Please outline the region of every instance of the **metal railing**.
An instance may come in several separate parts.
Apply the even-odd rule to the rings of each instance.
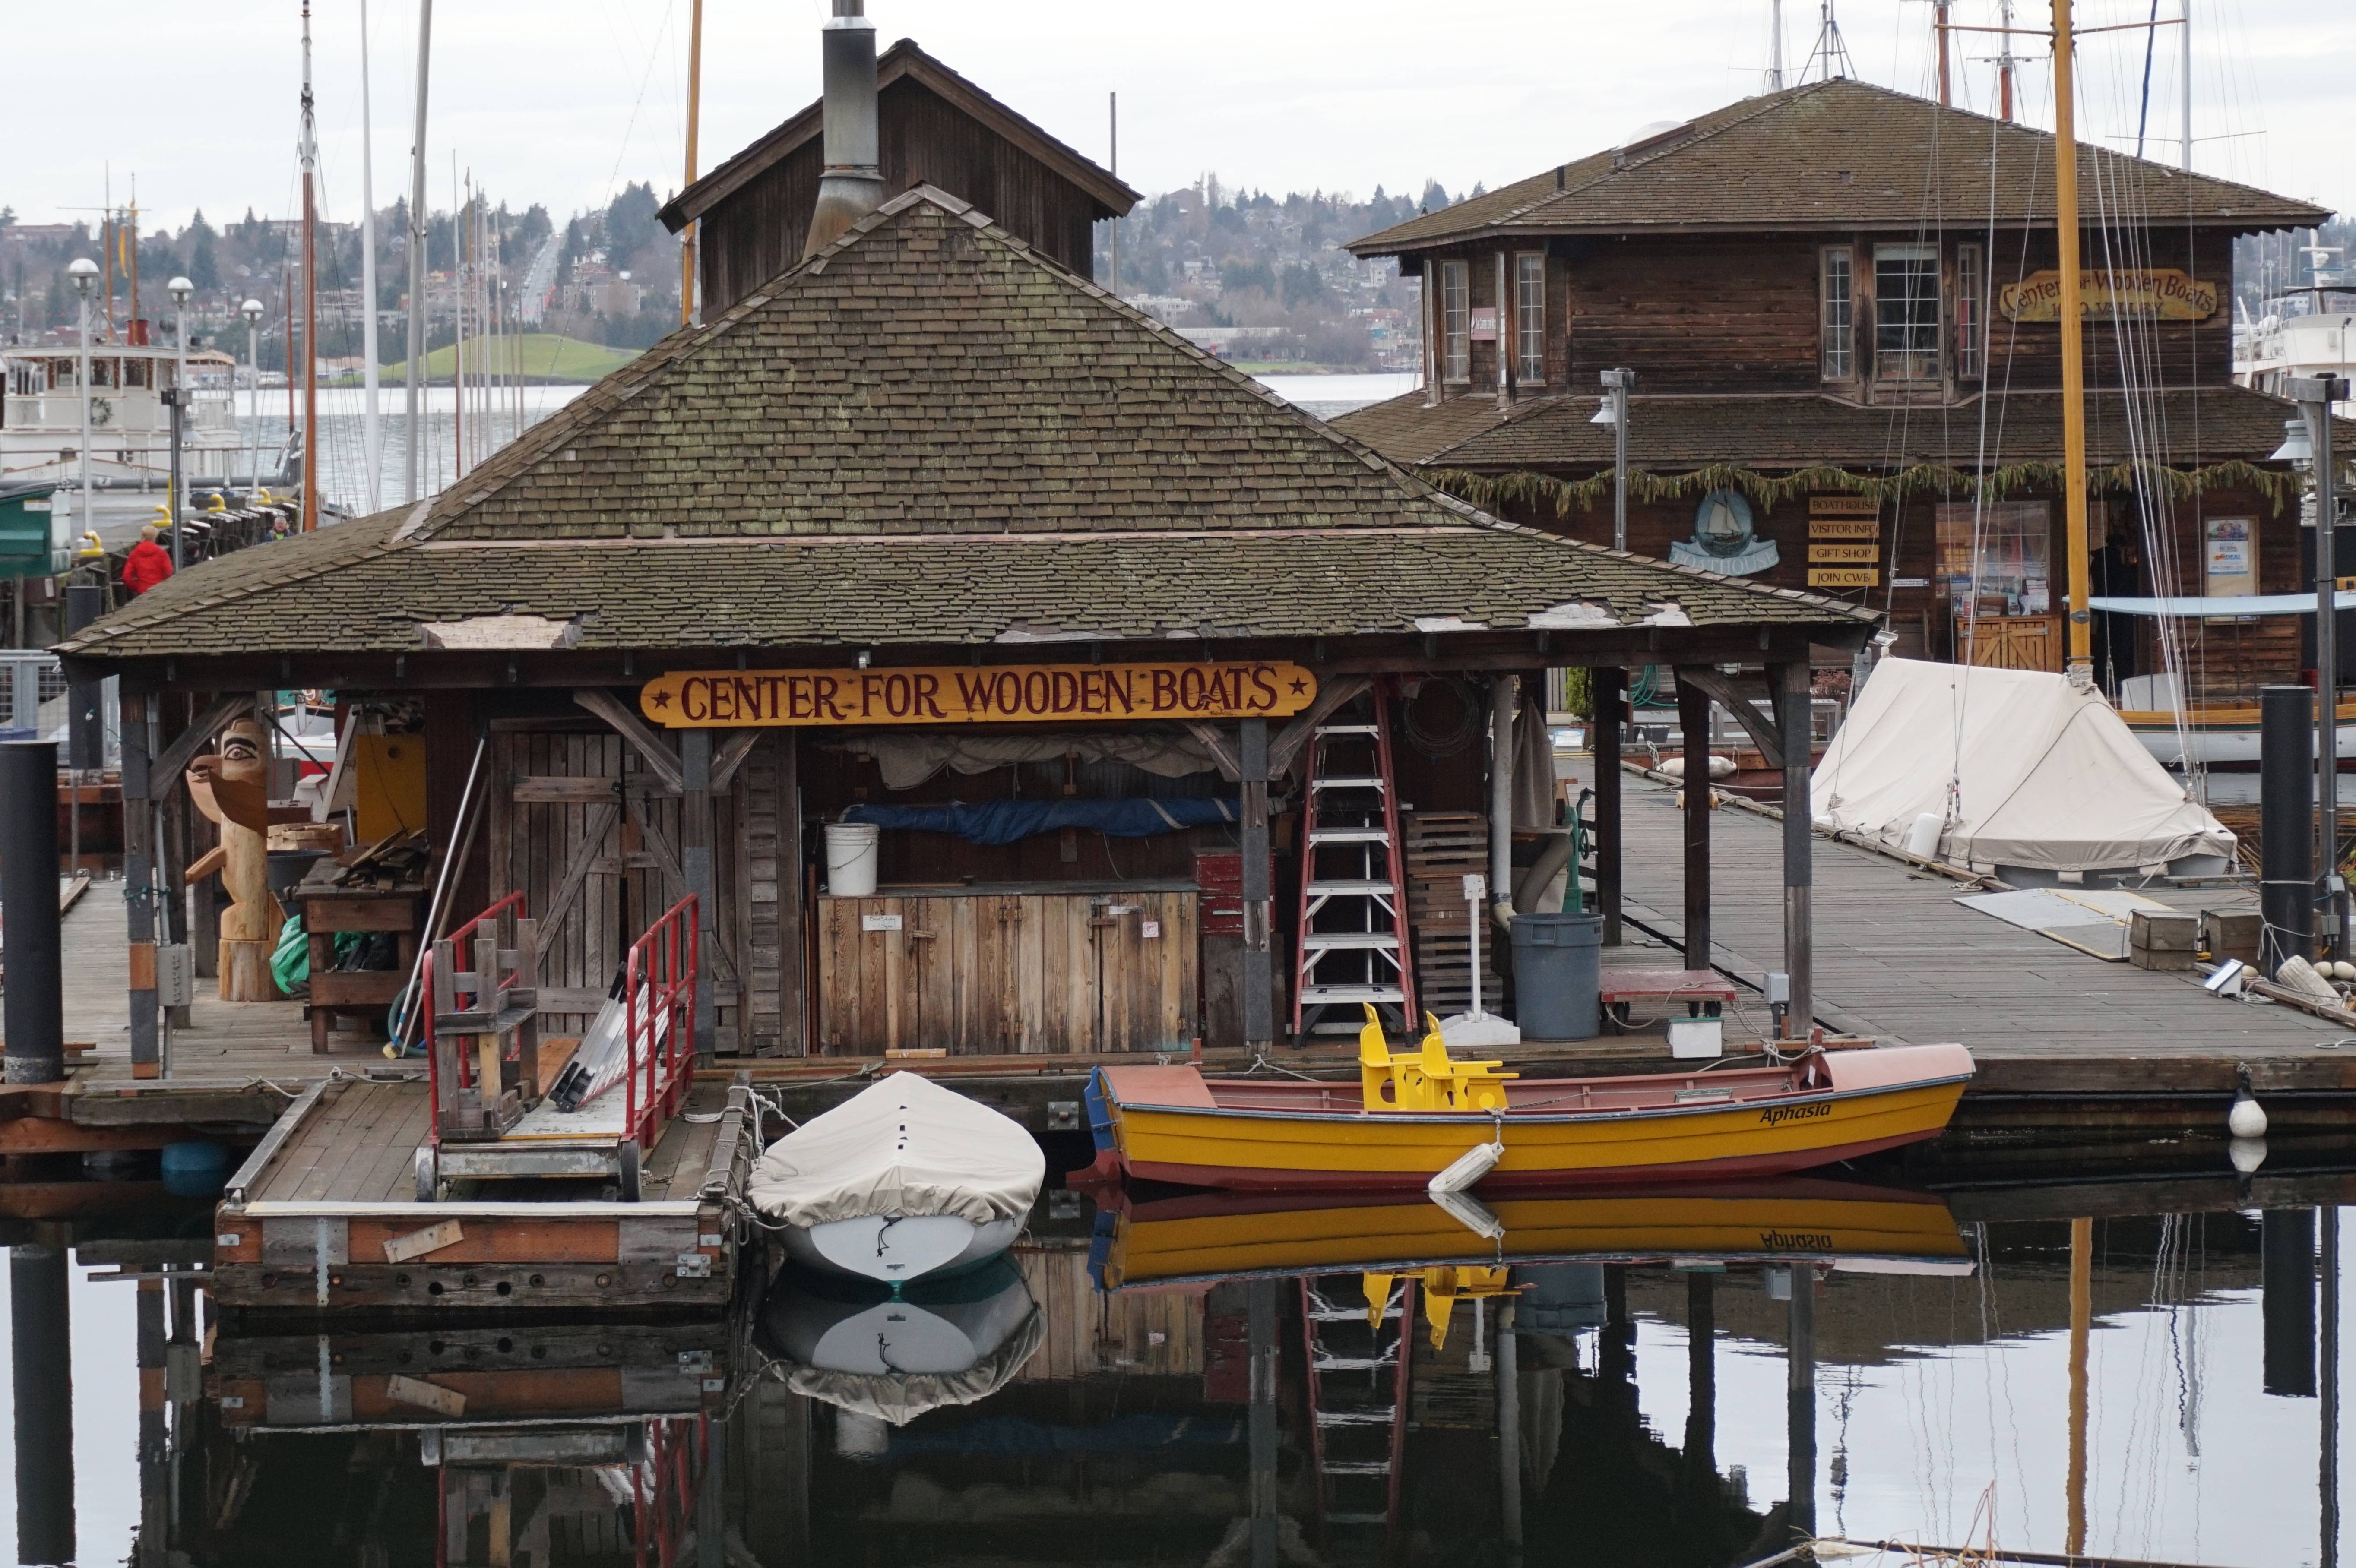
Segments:
[[[59,746],[60,765],[67,763],[65,749],[70,716],[67,695],[70,689],[58,656],[38,650],[0,649],[0,734],[7,739],[55,741]],[[120,766],[119,678],[109,677],[102,684],[101,699],[104,734],[102,767]]]
[[[660,1126],[680,1110],[692,1075],[689,1063],[693,1052],[693,1006],[700,952],[696,894],[690,893],[655,921],[629,950],[625,975],[626,1029],[629,1063],[626,1075],[625,1129],[642,1149],[650,1149]]]

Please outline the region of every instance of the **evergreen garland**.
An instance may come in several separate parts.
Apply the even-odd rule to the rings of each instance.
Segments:
[[[1774,476],[1727,463],[1665,475],[1631,469],[1628,482],[1631,499],[1646,502],[1695,497],[1720,488],[1736,489],[1765,508],[1814,493],[1845,493],[1896,502],[1911,495],[1995,500],[2034,487],[2060,487],[2063,467],[2059,462],[2033,461],[1994,469],[1981,478],[1947,464],[1924,463],[1882,475],[1854,473],[1837,466],[1818,465]],[[1499,515],[1516,506],[1537,510],[1549,505],[1558,519],[1607,503],[1613,477],[1608,471],[1575,482],[1526,470],[1489,475],[1459,469],[1431,469],[1419,475],[1435,487],[1476,507]],[[2188,469],[2133,460],[2087,471],[2089,493],[2132,493],[2140,482],[2173,499],[2185,499],[2211,488],[2250,488],[2264,495],[2276,513],[2303,492],[2304,481],[2297,473],[2265,469],[2240,459]]]

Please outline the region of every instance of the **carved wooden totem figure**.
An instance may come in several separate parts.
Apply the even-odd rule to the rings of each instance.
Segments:
[[[188,869],[192,882],[217,869],[232,903],[221,917],[219,948],[220,997],[226,1001],[268,1001],[278,997],[269,962],[285,916],[268,889],[267,836],[271,819],[268,794],[269,760],[263,729],[253,720],[241,720],[222,731],[216,752],[193,760],[185,774],[193,803],[220,827],[220,845]]]

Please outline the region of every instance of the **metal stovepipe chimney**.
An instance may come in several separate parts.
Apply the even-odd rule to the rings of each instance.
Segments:
[[[875,34],[873,23],[863,14],[863,0],[833,0],[833,13],[823,32],[823,152],[825,165],[803,252],[805,261],[835,240],[883,201]]]

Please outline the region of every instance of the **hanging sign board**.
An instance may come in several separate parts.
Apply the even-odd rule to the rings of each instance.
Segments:
[[[1878,518],[1881,504],[1878,498],[1869,496],[1844,494],[1813,494],[1808,496],[1808,507],[1811,519],[1832,517],[1851,517]]]
[[[2216,284],[2191,278],[2179,269],[2083,270],[2081,274],[2081,317],[2094,320],[2116,314],[2171,320],[2206,320],[2216,313],[2220,302]],[[2019,322],[2054,322],[2060,320],[2061,278],[2059,271],[2040,271],[2016,283],[2006,284],[1998,291],[1997,307],[2006,317]]]
[[[1856,543],[1830,544],[1812,543],[1808,548],[1808,560],[1813,564],[1870,564],[1879,562],[1879,549],[1878,543]]]
[[[1808,571],[1808,585],[1812,588],[1873,588],[1879,584],[1879,571],[1873,568],[1814,567]]]
[[[1878,517],[1810,517],[1808,532],[1811,539],[1869,540],[1878,539],[1879,528]]]
[[[1499,335],[1499,313],[1496,307],[1474,307],[1471,309],[1469,336],[1472,341],[1495,342]]]
[[[1318,691],[1313,673],[1290,662],[1227,662],[1083,666],[1016,666],[672,672],[648,682],[639,695],[641,710],[652,721],[671,729],[788,726],[958,724],[1065,721],[1216,720],[1290,716],[1308,708]]]

